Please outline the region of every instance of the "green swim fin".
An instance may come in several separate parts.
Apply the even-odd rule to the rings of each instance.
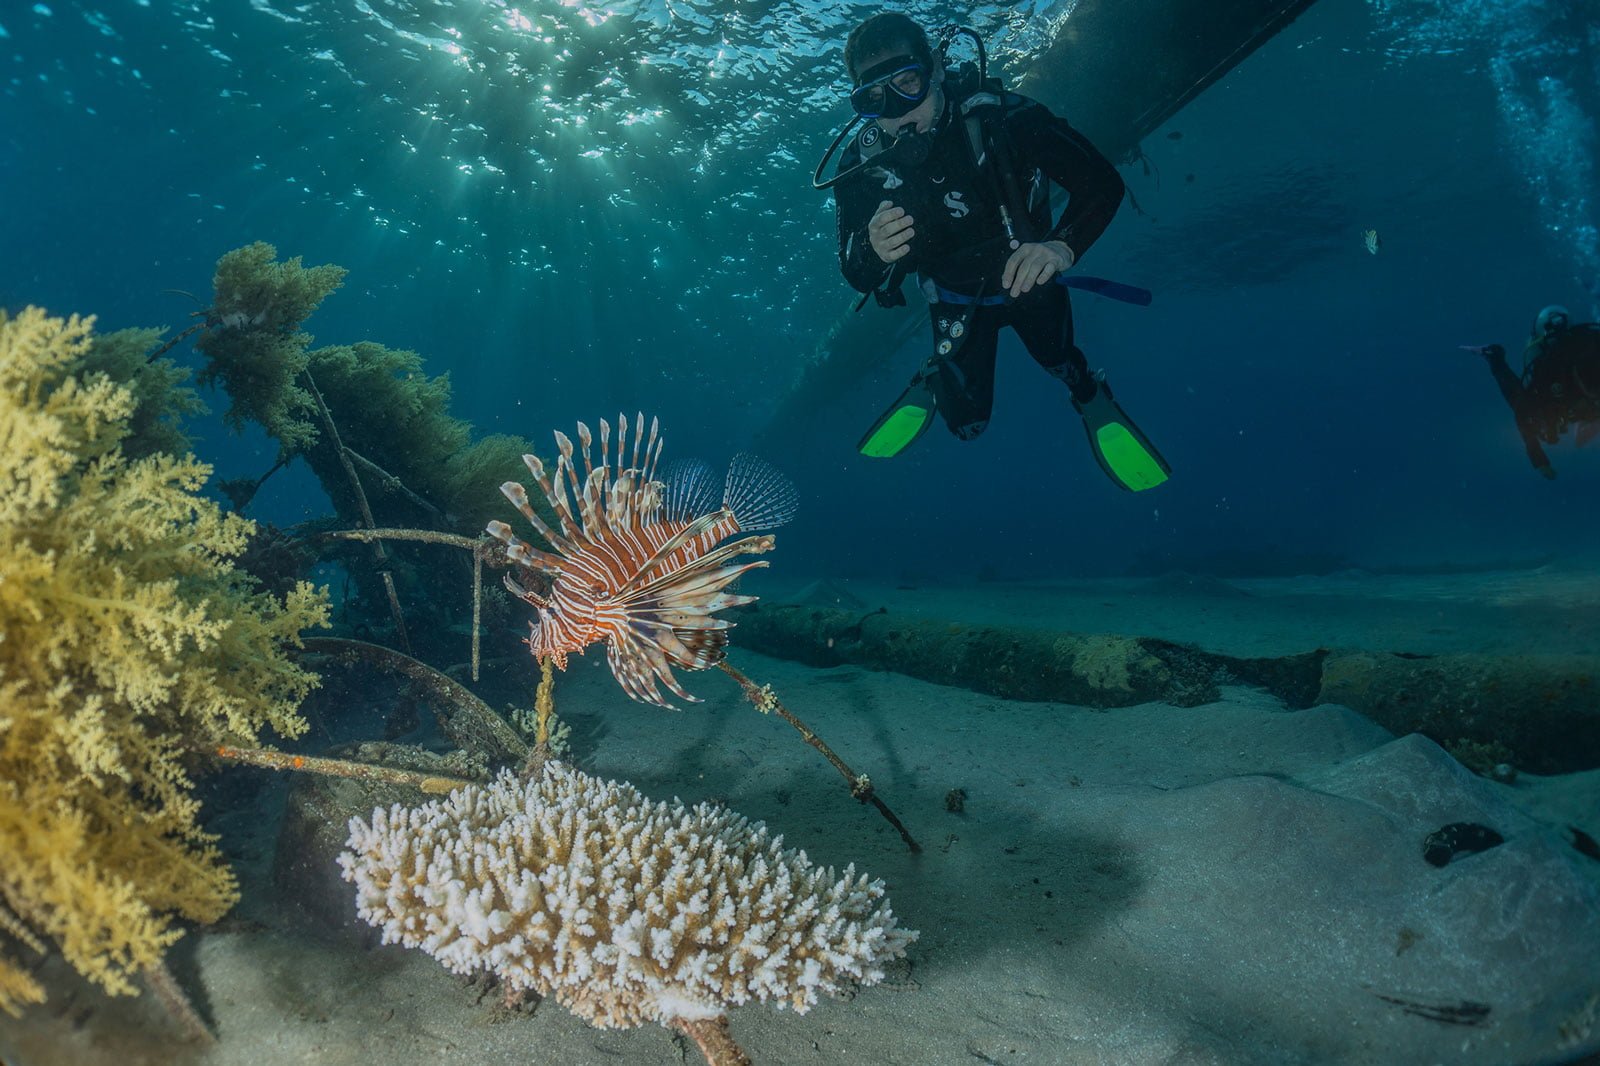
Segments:
[[[920,437],[932,423],[936,410],[936,400],[924,375],[919,373],[894,403],[882,413],[858,443],[858,452],[867,457],[892,457],[897,455]]]
[[[1104,472],[1123,489],[1136,492],[1155,487],[1168,479],[1171,469],[1161,454],[1116,402],[1104,381],[1098,383],[1095,395],[1086,403],[1077,406],[1083,418],[1091,449]]]

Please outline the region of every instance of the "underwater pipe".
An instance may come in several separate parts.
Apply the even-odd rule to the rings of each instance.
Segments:
[[[1264,689],[1296,710],[1327,703],[1348,707],[1395,734],[1422,733],[1448,749],[1464,742],[1508,748],[1512,765],[1536,773],[1564,773],[1600,767],[1600,655],[1438,655],[1327,649],[1267,658],[1240,658],[1150,637],[1037,630],[1012,626],[974,625],[879,610],[869,613],[814,606],[764,603],[738,612],[738,632],[744,648],[818,667],[852,665],[893,672],[1013,700],[1057,702],[1105,709],[1159,701],[1188,708],[1220,699],[1220,683],[1244,683]]]

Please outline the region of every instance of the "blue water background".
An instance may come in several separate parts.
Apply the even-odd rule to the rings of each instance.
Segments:
[[[194,305],[165,287],[207,295],[216,258],[251,240],[351,273],[308,326],[320,344],[370,339],[423,353],[431,372],[450,371],[457,412],[483,431],[520,433],[544,447],[550,430],[620,410],[660,414],[674,455],[720,459],[749,445],[849,297],[835,266],[832,203],[809,188],[809,171],[843,115],[839,53],[845,31],[873,8],[852,4],[506,3],[12,2],[0,4],[0,306],[98,313],[102,328],[187,324]],[[1552,449],[1560,479],[1547,483],[1528,467],[1510,415],[1482,364],[1456,346],[1501,341],[1516,355],[1535,310],[1555,301],[1592,316],[1600,283],[1595,167],[1600,45],[1583,3],[1323,2],[1145,142],[1146,160],[1122,168],[1143,214],[1128,203],[1082,269],[1154,289],[1150,309],[1077,297],[1080,344],[1175,466],[1170,484],[1137,496],[1118,491],[1095,468],[1064,393],[1009,343],[1002,348],[994,422],[980,441],[961,444],[939,427],[897,461],[858,459],[852,445],[899,385],[846,396],[825,425],[769,456],[800,483],[804,509],[773,560],[790,573],[876,574],[896,579],[1117,573],[1132,565],[1191,567],[1220,552],[1281,566],[1285,556],[1330,556],[1369,566],[1589,555],[1600,506],[1600,447]],[[970,14],[1010,73],[1030,63],[1067,7],[913,8],[931,24]],[[196,425],[200,451],[227,477],[261,473],[275,450],[260,434],[230,435],[214,415]],[[286,524],[327,510],[315,483],[300,466],[272,480],[251,513]],[[896,382],[922,358],[921,336],[897,357]],[[1361,243],[1370,226],[1383,236],[1375,257]]]

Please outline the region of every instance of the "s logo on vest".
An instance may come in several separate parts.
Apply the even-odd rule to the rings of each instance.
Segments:
[[[961,219],[970,213],[970,207],[964,202],[961,191],[951,191],[944,196],[943,201],[949,211],[952,218]]]

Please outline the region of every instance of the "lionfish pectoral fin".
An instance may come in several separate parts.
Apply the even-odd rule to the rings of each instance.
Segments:
[[[580,513],[587,538],[594,542],[615,535],[608,517],[608,471],[604,468],[596,468],[591,470],[586,479],[579,500]],[[587,448],[584,455],[587,462]]]
[[[716,630],[732,628],[734,623],[710,615],[687,611],[662,610],[654,612],[654,618],[676,630],[684,631],[703,630]]]
[[[773,538],[769,536],[747,537],[716,549],[694,560],[687,566],[672,570],[641,584],[635,584],[639,578],[618,590],[618,598],[633,602],[665,594],[674,589],[690,587],[704,575],[717,569],[727,560],[743,554],[763,553],[773,548]],[[762,567],[769,565],[762,560],[737,568],[728,578],[729,582],[745,569]]]
[[[701,605],[715,596],[744,573],[752,569],[769,566],[765,560],[723,567],[705,574],[694,572],[680,572],[680,580],[663,584],[648,594],[631,596],[628,602],[638,602],[642,599],[656,606],[681,608]],[[756,597],[750,597],[740,602],[750,602]]]
[[[661,623],[654,628],[653,637],[667,659],[689,667],[694,661],[694,654],[669,624]]]
[[[671,709],[672,705],[661,695],[657,682],[665,685],[674,695],[689,702],[701,702],[681,687],[672,673],[667,657],[655,643],[631,630],[622,630],[612,634],[608,641],[608,663],[615,678],[628,695],[635,700]]]
[[[706,610],[715,611],[742,606],[756,602],[760,598],[753,595],[733,594],[725,593],[716,595],[704,605]]]
[[[728,640],[727,630],[703,630],[682,635],[682,642],[693,656],[692,669],[706,669],[719,663],[725,659]]]

